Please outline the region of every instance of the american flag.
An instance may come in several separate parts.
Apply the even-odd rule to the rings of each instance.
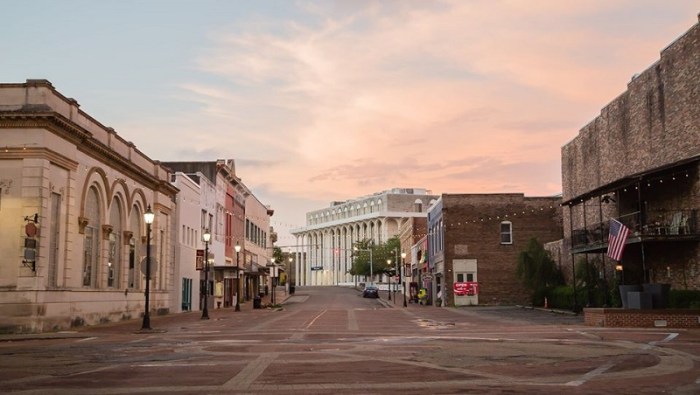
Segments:
[[[608,243],[608,249],[607,254],[612,260],[620,261],[622,256],[625,244],[630,231],[627,227],[620,222],[614,219],[610,219],[610,229]]]

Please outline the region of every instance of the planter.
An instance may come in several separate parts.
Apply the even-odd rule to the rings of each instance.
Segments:
[[[643,284],[643,292],[651,294],[652,300],[652,309],[664,309],[668,307],[670,284]]]
[[[642,289],[641,285],[619,285],[619,290],[622,303],[622,307],[625,309],[629,308],[628,299],[628,293],[631,292],[638,292],[642,291]]]

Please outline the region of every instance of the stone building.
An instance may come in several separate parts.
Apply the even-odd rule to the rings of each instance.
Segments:
[[[77,101],[62,95],[47,80],[28,80],[24,83],[0,83],[0,204],[0,332],[37,332],[138,317],[144,313],[145,277],[141,270],[141,262],[145,254],[147,237],[144,213],[150,208],[155,214],[151,235],[151,254],[156,260],[150,284],[150,308],[155,313],[168,312],[172,303],[173,275],[172,235],[176,188],[170,184],[170,170],[143,154],[131,143],[81,110]]]
[[[628,284],[667,283],[678,289],[700,289],[700,232],[698,228],[698,209],[700,205],[700,24],[696,25],[661,51],[659,60],[642,72],[633,76],[625,91],[602,109],[600,115],[580,130],[578,136],[562,148],[562,163],[565,243],[576,262],[581,260],[602,262],[601,273],[613,277],[617,263],[606,257],[610,219],[617,219],[631,230],[620,263],[622,280]]]
[[[395,188],[370,195],[339,202],[332,202],[330,207],[306,213],[306,227],[291,230],[296,239],[296,245],[288,246],[298,252],[295,268],[296,272],[293,276],[299,286],[312,285],[324,285],[353,284],[356,279],[348,273],[352,263],[352,246],[360,240],[372,240],[375,244],[384,243],[390,238],[397,235],[402,224],[410,218],[426,216],[428,206],[436,197],[425,189],[403,188]]]
[[[436,305],[457,306],[463,305],[529,303],[529,291],[523,288],[516,276],[516,268],[519,254],[526,248],[529,241],[534,238],[543,243],[562,239],[561,197],[526,197],[522,194],[443,194],[428,212],[428,279],[421,278],[421,285],[431,293]],[[478,283],[478,292],[461,295],[455,294],[455,287],[467,283]]]

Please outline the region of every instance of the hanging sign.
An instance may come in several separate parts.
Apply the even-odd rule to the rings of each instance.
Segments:
[[[200,271],[203,270],[204,266],[204,253],[205,253],[204,249],[197,249],[196,252],[196,270]]]

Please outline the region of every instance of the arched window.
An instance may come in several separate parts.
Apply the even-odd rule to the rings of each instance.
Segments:
[[[122,214],[121,203],[118,197],[115,197],[112,202],[110,210],[110,218],[109,223],[112,227],[112,230],[109,235],[109,244],[107,262],[107,287],[120,288],[120,277],[122,262],[121,246],[122,244]]]
[[[134,206],[131,211],[130,219],[129,223],[131,232],[131,238],[129,242],[128,274],[127,279],[127,286],[130,288],[140,288],[138,273],[139,268],[137,264],[138,255],[137,246],[140,245],[141,235],[141,215],[138,206]],[[189,233],[192,233],[192,229],[189,229]]]
[[[421,200],[420,199],[416,199],[414,203],[415,211],[416,212],[422,212],[423,210],[423,204]]]
[[[500,230],[501,244],[513,244],[512,233],[512,223],[509,221],[502,221],[500,224]]]
[[[97,268],[99,257],[100,236],[101,222],[99,193],[95,187],[90,187],[87,193],[85,205],[84,214],[87,219],[87,224],[84,229],[83,263],[82,282],[82,286],[93,287],[97,287]]]

